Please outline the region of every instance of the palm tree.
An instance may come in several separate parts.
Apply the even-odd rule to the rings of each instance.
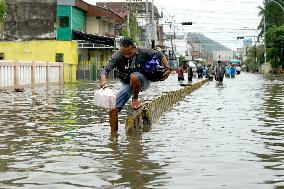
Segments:
[[[258,15],[260,16],[258,17],[262,17],[261,18],[260,22],[257,28],[260,32],[258,37],[258,41],[260,37],[263,36],[265,30],[264,29],[264,24],[265,26],[264,21],[264,16],[266,15],[265,13],[265,9],[263,7],[259,6],[258,7],[259,11],[260,10]]]
[[[280,26],[284,24],[284,18],[283,14],[284,14],[280,6],[275,3],[271,1],[267,0],[268,1],[264,1],[263,7],[259,6],[258,7],[259,11],[259,15],[261,18],[259,25],[257,29],[261,31],[260,32],[259,37],[263,36],[264,32],[264,17],[265,15],[266,26],[266,30],[271,27],[274,26]],[[283,4],[284,6],[284,0],[274,0],[277,1],[279,4]]]

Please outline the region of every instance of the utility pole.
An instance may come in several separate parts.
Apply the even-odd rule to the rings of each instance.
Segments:
[[[148,17],[149,15],[147,14],[149,14],[148,1],[149,0],[146,0],[146,46],[148,49],[149,45],[149,24]]]
[[[268,0],[275,3],[280,7],[281,7],[281,8],[284,13],[284,8],[281,4],[276,1],[272,0]]]
[[[254,51],[253,49],[254,57],[254,63],[257,64],[257,71],[259,74],[259,64],[257,60],[257,50],[256,46],[257,48],[256,43],[256,37],[254,34]]]
[[[154,25],[155,27],[154,20],[154,8],[153,1],[155,0],[152,0],[152,11],[151,9],[152,13],[151,11],[152,16],[151,20],[152,32],[152,38],[151,36],[152,39],[151,40],[152,44],[151,45],[153,50],[155,47],[155,30]]]
[[[169,57],[174,57],[174,52],[173,39],[173,34],[170,35],[171,49],[171,56]]]
[[[131,9],[130,11],[131,0],[128,1],[130,2],[127,2],[127,12],[128,10],[127,19],[127,27],[128,37],[130,37],[130,21]]]
[[[265,14],[265,10],[264,13],[264,62],[266,65],[267,61],[267,56],[266,41],[266,21],[265,16],[266,18]]]

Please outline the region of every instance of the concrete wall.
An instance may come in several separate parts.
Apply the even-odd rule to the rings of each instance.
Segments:
[[[112,20],[103,18],[97,18],[93,16],[91,16],[86,18],[86,32],[88,33],[104,35],[109,34],[114,35],[114,25]]]
[[[271,65],[268,63],[264,64],[262,64],[260,68],[260,73],[265,74],[267,74],[271,72],[272,70]]]
[[[234,58],[233,53],[233,51],[213,51],[213,61],[216,62],[219,60],[222,61],[228,61]]]
[[[4,30],[4,41],[24,40],[47,39],[55,39],[56,10],[56,0],[8,0],[6,2],[8,7],[7,14],[7,18],[5,19]]]
[[[86,32],[89,33],[95,34],[99,34],[100,30],[99,32],[99,20],[94,16],[89,16],[91,17],[87,17],[86,20]]]
[[[54,62],[47,62],[39,61],[41,62],[29,61],[0,61],[0,88],[15,88],[15,89],[23,87],[33,87],[44,84],[63,84],[63,63],[61,62],[58,63]]]
[[[71,6],[75,6],[75,0],[57,0],[57,4],[60,5],[66,5]]]
[[[11,42],[0,42],[0,53],[4,53],[4,60],[27,61],[43,61],[56,62],[56,53],[64,53],[64,81],[67,82],[72,81],[76,81],[76,69],[78,62],[77,42],[71,41],[67,41],[45,40],[41,40],[39,41],[33,41]]]

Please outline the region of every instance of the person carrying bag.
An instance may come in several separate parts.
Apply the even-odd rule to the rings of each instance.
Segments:
[[[153,59],[156,53],[155,59],[159,60],[159,65],[164,66],[165,70],[162,74],[162,78],[158,78],[161,80],[167,79],[170,73],[171,69],[164,54],[161,52],[146,48],[136,47],[132,39],[128,37],[121,38],[120,50],[113,55],[112,56],[108,64],[104,66],[101,70],[100,76],[100,85],[103,89],[108,83],[107,77],[110,71],[116,68],[117,70],[117,77],[121,80],[122,86],[118,93],[116,95],[116,103],[114,108],[109,111],[109,120],[112,133],[118,131],[118,114],[122,109],[129,99],[132,97],[131,105],[134,110],[139,109],[141,104],[138,98],[139,92],[147,89],[150,85],[150,80],[155,81],[147,73],[144,68],[145,64]]]

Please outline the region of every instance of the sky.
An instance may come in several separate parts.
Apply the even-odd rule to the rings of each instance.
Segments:
[[[238,37],[252,38],[254,42],[254,36],[258,35],[257,27],[261,19],[258,15],[259,11],[258,6],[263,6],[263,0],[153,0],[154,5],[158,8],[159,12],[163,12],[164,18],[160,20],[160,24],[164,24],[165,31],[170,32],[175,32],[178,34],[189,32],[193,32],[200,33],[216,41],[233,50],[243,47],[243,40],[237,39]],[[83,0],[88,3],[93,4],[100,1],[92,0]],[[181,22],[192,22],[192,25],[181,25]],[[104,2],[117,1],[117,0],[102,0],[99,2]],[[168,22],[172,22],[174,26],[170,28]],[[152,3],[152,0],[148,1]]]

